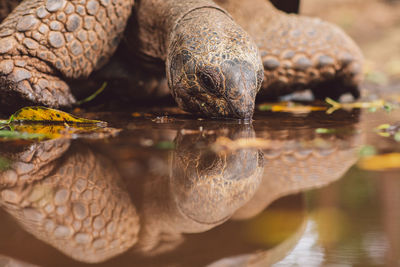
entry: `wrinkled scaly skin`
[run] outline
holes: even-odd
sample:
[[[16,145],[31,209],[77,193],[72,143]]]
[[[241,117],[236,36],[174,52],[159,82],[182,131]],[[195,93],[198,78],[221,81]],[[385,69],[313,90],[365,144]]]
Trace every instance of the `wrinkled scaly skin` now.
[[[151,1],[141,1],[136,8],[136,18],[140,27],[138,27],[138,41],[131,44],[148,57],[160,58],[166,61],[166,71],[169,87],[173,96],[180,107],[187,111],[203,114],[210,117],[233,117],[250,119],[253,114],[255,98],[262,81],[262,66],[257,47],[251,38],[241,27],[237,25],[227,13],[209,0],[188,0],[184,1],[164,0],[153,0]],[[154,39],[154,33],[147,31],[148,28],[160,31]],[[154,47],[154,43],[160,44]]]
[[[255,96],[261,85],[262,67],[257,48],[251,38],[226,13],[209,0],[193,1],[148,1],[138,1],[135,9],[140,25],[135,34],[139,35],[140,42],[137,47],[143,54],[166,61],[169,85],[179,105],[184,109],[214,117],[223,116],[250,118],[253,112]],[[125,27],[133,4],[133,0],[103,1],[93,0],[83,1],[81,6],[80,1],[52,0],[25,0],[0,24],[0,53],[2,62],[0,66],[0,84],[3,104],[9,104],[7,99],[14,98],[17,93],[29,102],[55,106],[70,106],[75,101],[67,84],[64,79],[74,79],[87,76],[105,62],[116,49]],[[220,53],[220,49],[232,45],[227,59]],[[205,29],[202,37],[195,32],[203,23]],[[211,27],[216,21],[220,22],[215,29]],[[185,59],[180,55],[186,51]],[[195,76],[201,76],[200,83]],[[224,35],[225,31],[234,36]],[[189,69],[183,71],[183,65]],[[242,71],[240,76],[236,71]],[[189,86],[189,82],[196,83]]]
[[[253,115],[255,97],[261,86],[261,96],[276,96],[311,87],[317,97],[330,96],[336,98],[346,91],[358,97],[357,87],[361,79],[362,56],[358,48],[343,32],[333,25],[314,19],[285,14],[275,9],[269,2],[262,0],[241,1],[237,0],[217,0],[223,9],[210,0],[187,0],[183,1],[169,0],[140,0],[135,4],[130,27],[126,33],[127,43],[132,54],[139,54],[143,58],[165,63],[169,88],[178,105],[185,110],[211,117],[232,117],[248,119]],[[29,104],[42,104],[55,107],[71,105],[76,102],[67,81],[83,78],[106,63],[117,47],[130,15],[134,0],[85,0],[81,1],[51,0],[24,0],[0,25],[0,102],[2,109]],[[0,1],[3,15],[15,6],[16,0],[7,3]]]
[[[103,1],[92,0],[84,1],[48,0],[24,0],[20,5],[16,7],[0,25],[0,76],[1,104],[9,107],[20,105],[21,96],[24,104],[31,103],[43,104],[51,107],[68,106],[76,102],[65,80],[88,76],[91,72],[104,64],[116,49],[125,27],[133,5],[133,0]]]

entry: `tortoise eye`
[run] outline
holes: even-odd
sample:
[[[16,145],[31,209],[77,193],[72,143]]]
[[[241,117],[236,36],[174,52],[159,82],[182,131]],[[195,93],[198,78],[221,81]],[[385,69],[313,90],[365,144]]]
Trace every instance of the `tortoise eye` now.
[[[199,81],[200,79],[200,84],[208,91],[213,94],[218,95],[220,95],[219,88],[219,84],[220,84],[218,80],[218,74],[208,73],[203,71],[198,74]]]

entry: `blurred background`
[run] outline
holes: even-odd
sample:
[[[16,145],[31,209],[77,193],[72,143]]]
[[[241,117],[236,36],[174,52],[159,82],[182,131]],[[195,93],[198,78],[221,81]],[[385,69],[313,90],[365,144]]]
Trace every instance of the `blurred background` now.
[[[365,69],[366,75],[366,81],[372,83],[380,85],[399,84],[400,80],[400,1],[394,0],[302,0],[300,10],[302,14],[310,16],[317,16],[323,19],[337,24],[353,37],[357,44],[361,47],[366,59]]]

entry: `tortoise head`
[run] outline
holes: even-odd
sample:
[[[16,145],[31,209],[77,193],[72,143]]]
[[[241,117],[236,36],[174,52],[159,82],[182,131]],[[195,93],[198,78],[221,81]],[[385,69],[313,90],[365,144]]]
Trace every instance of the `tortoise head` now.
[[[219,10],[211,9],[200,10],[189,13],[192,17],[176,27],[170,39],[169,51],[166,62],[168,84],[177,103],[184,110],[195,113],[200,113],[208,117],[227,117],[245,119],[249,119],[253,116],[255,98],[263,80],[263,68],[257,47],[249,35],[228,16]],[[198,12],[208,10],[208,14],[199,15]]]

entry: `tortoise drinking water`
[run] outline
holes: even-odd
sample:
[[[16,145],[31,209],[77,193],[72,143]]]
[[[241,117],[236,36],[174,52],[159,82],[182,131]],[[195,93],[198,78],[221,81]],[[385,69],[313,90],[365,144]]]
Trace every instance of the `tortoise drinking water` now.
[[[334,25],[315,19],[286,14],[275,9],[268,1],[260,0],[243,1],[239,0],[135,0],[11,0],[0,0],[0,14],[4,15],[13,9],[0,25],[0,103],[3,109],[30,104],[38,104],[54,107],[68,107],[76,102],[68,83],[79,78],[84,78],[104,65],[114,53],[125,31],[126,39],[126,53],[136,53],[147,59],[164,62],[166,75],[171,93],[180,107],[187,111],[213,117],[252,118],[256,95],[273,96],[286,94],[296,90],[311,88],[317,97],[329,95],[337,97],[344,92],[350,92],[356,97],[358,93],[357,87],[361,79],[362,54],[350,38]],[[132,61],[132,66],[141,63]]]

